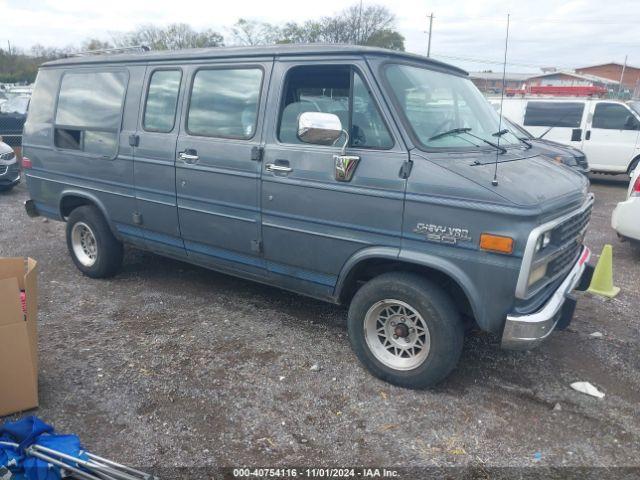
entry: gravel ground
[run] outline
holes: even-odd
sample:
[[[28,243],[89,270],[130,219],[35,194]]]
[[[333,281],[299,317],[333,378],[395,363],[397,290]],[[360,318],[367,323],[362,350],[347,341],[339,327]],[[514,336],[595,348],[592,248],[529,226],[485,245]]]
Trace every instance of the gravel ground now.
[[[499,338],[478,332],[468,337],[459,367],[440,387],[426,392],[400,389],[373,378],[359,365],[347,342],[345,309],[129,248],[122,273],[110,281],[83,278],[67,256],[63,223],[28,218],[21,207],[28,194],[24,185],[0,196],[0,256],[31,256],[40,262],[40,408],[35,412],[63,432],[78,433],[89,450],[143,468],[259,466],[471,466],[476,473],[492,467],[640,467],[640,356],[639,352],[640,258],[635,258],[628,244],[619,243],[609,224],[613,206],[625,197],[627,183],[622,178],[604,177],[593,180],[596,201],[591,227],[585,242],[599,253],[606,242],[614,245],[614,278],[622,293],[611,301],[581,293],[574,321],[568,330],[554,333],[544,345],[531,352],[510,352],[498,350]],[[589,381],[607,393],[602,401],[574,391],[568,385],[575,381]],[[595,330],[605,334],[600,340],[588,336]]]

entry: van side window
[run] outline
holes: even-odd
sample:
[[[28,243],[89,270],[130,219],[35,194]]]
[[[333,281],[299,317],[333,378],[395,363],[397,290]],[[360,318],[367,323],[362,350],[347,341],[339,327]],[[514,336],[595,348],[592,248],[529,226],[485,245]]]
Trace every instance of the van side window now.
[[[255,68],[237,68],[235,69],[215,69],[199,70],[195,75],[192,87],[187,120],[187,131],[192,135],[245,139],[250,139],[255,134],[259,101],[263,73],[261,69]]]
[[[55,119],[54,143],[59,148],[78,150],[104,157],[113,157],[117,151],[118,137],[122,116],[122,110],[125,94],[127,78],[126,72],[121,71],[65,73],[62,78]]]
[[[627,108],[622,105],[613,103],[598,103],[595,107],[592,123],[592,128],[623,130],[638,130],[640,126],[638,121]]]
[[[320,112],[338,115],[344,129],[350,132],[350,146],[360,148],[388,149],[393,146],[393,140],[365,84],[359,74],[349,66],[306,66],[293,68],[287,75],[278,130],[278,137],[281,142],[298,144],[303,143],[297,136],[298,120],[300,114],[307,112]]]
[[[181,70],[156,70],[151,76],[149,83],[144,113],[143,126],[145,130],[159,132],[167,133],[172,131],[174,127],[178,99],[182,74]]]
[[[34,89],[29,104],[28,121],[35,124],[42,123],[51,123],[53,118],[55,99],[57,91],[59,79],[58,71],[50,70],[40,70],[37,76]]]
[[[582,118],[584,110],[584,103],[574,102],[553,102],[529,101],[526,107],[525,115],[523,124],[526,126],[549,126],[571,128],[580,128]]]

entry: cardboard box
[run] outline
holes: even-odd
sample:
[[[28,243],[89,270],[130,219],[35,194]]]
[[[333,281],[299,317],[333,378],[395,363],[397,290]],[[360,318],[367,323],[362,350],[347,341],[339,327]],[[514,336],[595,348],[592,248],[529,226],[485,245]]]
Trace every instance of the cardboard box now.
[[[0,258],[0,416],[30,409],[38,406],[38,350],[37,327],[38,295],[37,284],[37,262],[30,258]],[[26,293],[26,316],[23,311],[20,295],[22,289]]]

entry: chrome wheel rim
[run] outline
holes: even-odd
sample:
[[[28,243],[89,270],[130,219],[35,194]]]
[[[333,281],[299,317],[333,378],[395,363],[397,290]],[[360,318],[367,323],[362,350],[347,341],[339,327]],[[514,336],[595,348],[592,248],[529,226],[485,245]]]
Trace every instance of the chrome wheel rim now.
[[[397,370],[409,370],[414,369],[421,365],[427,358],[430,350],[430,336],[428,327],[422,316],[415,309],[405,302],[393,299],[384,299],[372,305],[365,315],[364,324],[364,334],[367,345],[375,358],[388,367]]]
[[[91,228],[85,222],[78,222],[72,227],[71,238],[72,248],[75,256],[82,265],[86,267],[90,267],[94,265],[97,259],[98,250],[95,236]]]

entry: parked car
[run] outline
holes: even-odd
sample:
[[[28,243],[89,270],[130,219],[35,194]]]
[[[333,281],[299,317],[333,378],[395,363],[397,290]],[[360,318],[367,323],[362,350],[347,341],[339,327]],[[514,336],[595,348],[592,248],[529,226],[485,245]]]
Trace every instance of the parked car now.
[[[623,102],[615,100],[583,98],[526,98],[522,99],[510,98],[504,100],[502,114],[526,128],[535,136],[550,140],[579,149],[586,154],[592,171],[613,174],[625,173],[630,174],[640,162],[640,106],[638,102]]]
[[[612,214],[612,227],[617,232],[621,239],[629,241],[632,247],[636,252],[640,253],[640,168],[636,168],[632,174],[632,178],[629,186],[627,199],[625,201],[618,203]]]
[[[557,163],[563,164],[574,169],[582,174],[587,175],[590,171],[589,165],[585,154],[581,151],[575,148],[545,139],[540,139],[534,136],[527,130],[523,127],[505,117],[502,118],[508,123],[509,128],[518,134],[520,138],[536,147],[541,154],[546,156]]]
[[[0,142],[0,192],[8,191],[20,182],[20,172],[15,153],[11,147],[5,143]]]
[[[22,135],[24,124],[26,120],[27,112],[29,106],[30,96],[22,94],[12,96],[3,104],[0,107],[0,136],[5,143],[17,150],[19,156],[22,143]]]
[[[412,388],[431,386],[449,375],[461,355],[466,318],[482,329],[501,336],[504,348],[530,348],[570,321],[576,300],[569,292],[588,284],[590,250],[581,244],[594,202],[585,177],[538,155],[509,130],[498,132],[499,117],[463,70],[413,54],[355,46],[283,45],[269,47],[223,48],[128,55],[74,57],[46,63],[39,71],[25,130],[25,175],[31,199],[25,204],[27,213],[66,221],[67,248],[78,269],[91,278],[114,276],[122,263],[124,243],[203,266],[331,302],[349,305],[348,332],[355,353],[373,374],[395,384]]]

